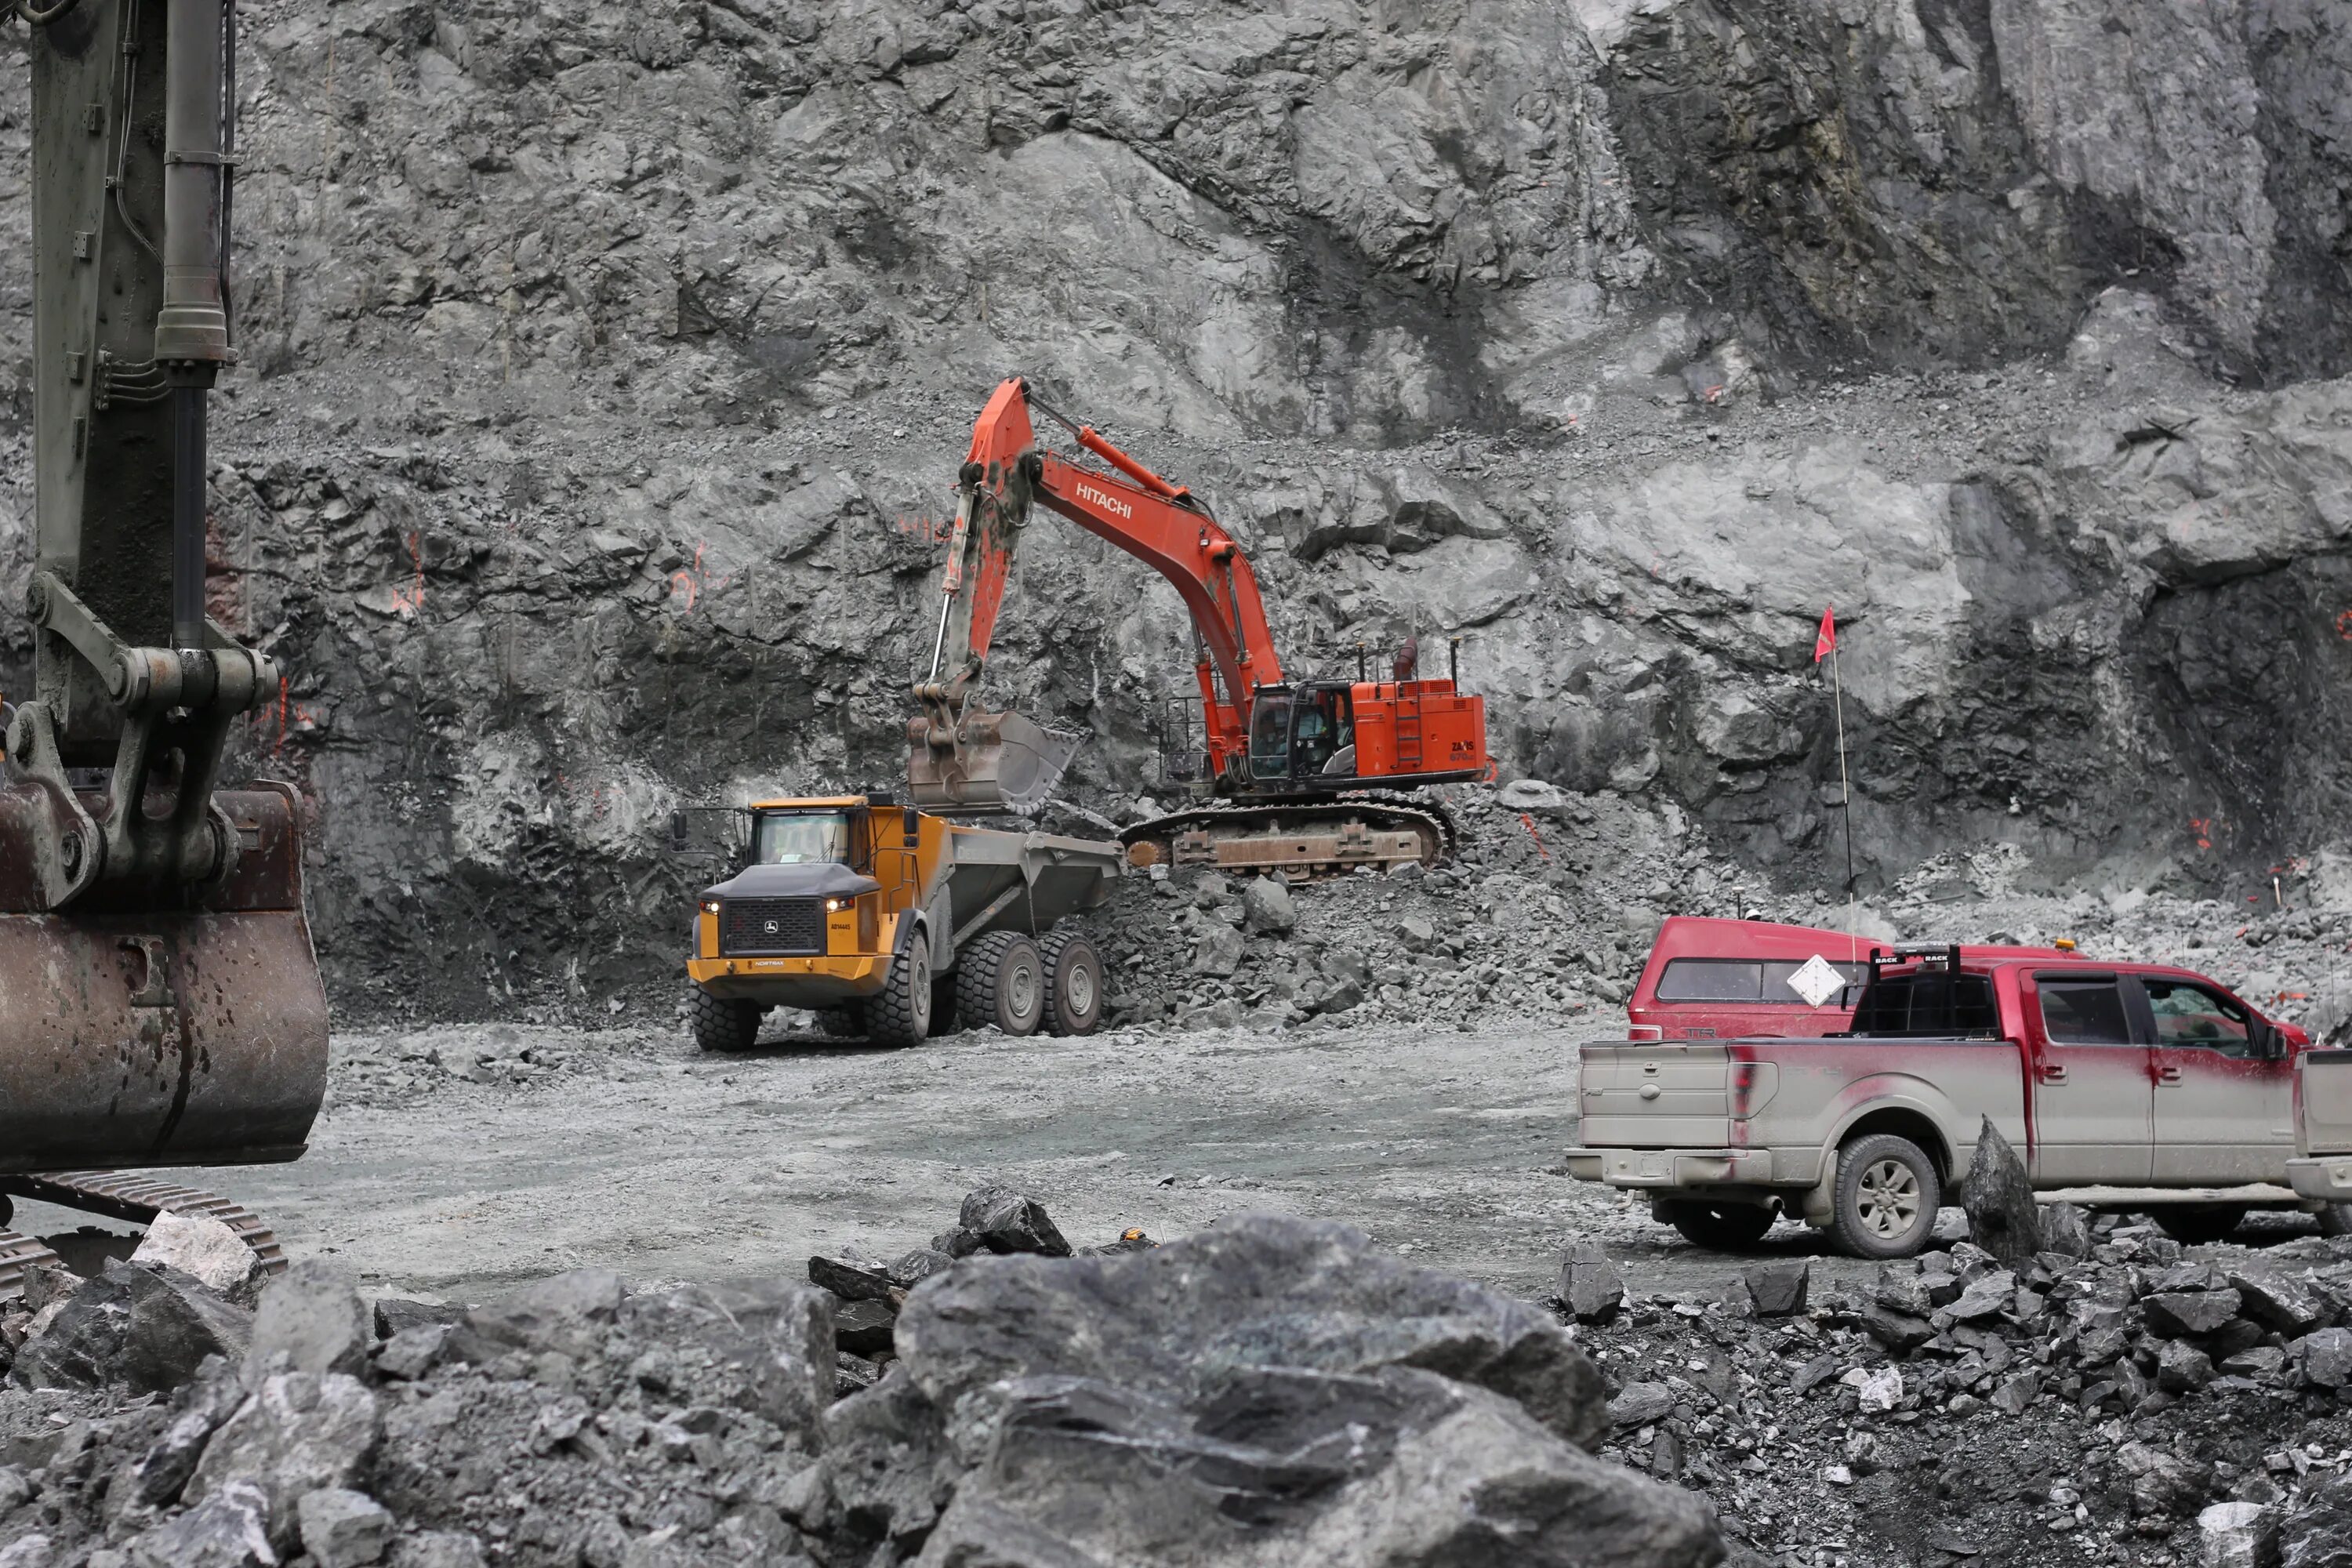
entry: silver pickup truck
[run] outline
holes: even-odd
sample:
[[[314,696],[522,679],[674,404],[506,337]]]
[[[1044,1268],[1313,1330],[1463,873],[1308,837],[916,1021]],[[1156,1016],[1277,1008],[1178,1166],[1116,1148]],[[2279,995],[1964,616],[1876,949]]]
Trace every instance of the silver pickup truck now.
[[[2289,1184],[2301,1197],[2337,1205],[2352,1205],[2352,1048],[2309,1050],[2298,1057],[2294,1096],[2297,1109],[2295,1156],[2287,1165]]]
[[[2320,1208],[2323,1228],[2338,1231],[2352,1216],[2339,1194],[2326,1207],[2285,1187],[2294,1144],[2294,1064],[2308,1042],[2201,975],[2160,965],[2100,963],[2069,954],[1948,949],[1874,953],[1849,1034],[1822,1037],[1587,1044],[1580,1064],[1580,1143],[1565,1155],[1570,1175],[1651,1194],[1654,1213],[1699,1245],[1725,1250],[1753,1243],[1783,1215],[1829,1230],[1842,1250],[1864,1258],[1908,1256],[1927,1244],[1937,1209],[1969,1167],[1984,1118],[2021,1154],[2036,1189],[2120,1188],[2182,1240],[2219,1240],[2253,1206]]]

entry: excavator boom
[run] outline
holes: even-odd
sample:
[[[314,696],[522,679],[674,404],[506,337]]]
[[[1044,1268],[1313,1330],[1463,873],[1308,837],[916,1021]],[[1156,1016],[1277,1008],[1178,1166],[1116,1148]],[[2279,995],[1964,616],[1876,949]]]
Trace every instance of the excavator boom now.
[[[24,8],[33,79],[36,554],[27,613],[35,638],[35,689],[16,705],[0,773],[0,1226],[12,1190],[125,1216],[168,1200],[185,1206],[204,1194],[108,1178],[100,1168],[271,1162],[299,1155],[324,1093],[328,1010],[303,906],[302,804],[286,784],[220,788],[229,739],[242,715],[280,694],[280,672],[206,613],[206,398],[219,370],[235,362],[226,290],[234,153],[234,5],[222,0],[55,0]],[[0,1254],[21,1262],[25,1249],[0,1236]]]
[[[1458,693],[1454,679],[1415,680],[1410,658],[1401,657],[1394,680],[1286,681],[1255,574],[1245,554],[1196,499],[1099,435],[1052,410],[1016,378],[998,386],[982,412],[963,468],[929,675],[914,689],[919,712],[909,727],[911,780],[918,801],[949,807],[1003,793],[992,778],[1017,751],[1006,739],[1036,729],[1017,715],[971,711],[1020,540],[1038,505],[1054,511],[1159,572],[1185,603],[1197,636],[1203,783],[1232,800],[1313,802],[1371,785],[1402,788],[1487,774],[1483,700]],[[1202,845],[1228,836],[1192,819],[1161,848],[1177,858],[1211,857],[1222,864],[1344,865],[1437,858],[1449,838],[1420,812],[1375,843],[1361,816],[1290,808],[1292,825],[1310,815],[1325,825],[1285,849],[1283,813],[1260,811],[1250,835],[1271,837],[1234,860],[1224,845],[1209,854]],[[1038,447],[1030,415],[1033,406],[1061,425],[1099,468]]]

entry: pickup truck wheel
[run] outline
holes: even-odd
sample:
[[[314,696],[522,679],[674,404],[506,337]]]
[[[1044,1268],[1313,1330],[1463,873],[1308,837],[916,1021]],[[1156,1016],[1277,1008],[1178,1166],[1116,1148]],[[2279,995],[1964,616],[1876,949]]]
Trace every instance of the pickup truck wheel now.
[[[919,1043],[930,1033],[932,982],[928,937],[919,931],[908,940],[891,964],[883,990],[868,1000],[865,1008],[869,1037],[874,1044],[886,1047],[904,1047]]]
[[[1101,959],[1094,945],[1074,931],[1049,932],[1039,943],[1045,981],[1043,1022],[1047,1032],[1058,1036],[1090,1036],[1099,1024],[1103,1005],[1104,978]]]
[[[1940,1181],[1934,1161],[1916,1143],[1895,1135],[1880,1133],[1852,1140],[1840,1150],[1831,1229],[1833,1240],[1847,1255],[1870,1260],[1910,1257],[1922,1250],[1931,1235],[1941,1199]]]
[[[971,1029],[992,1024],[1009,1037],[1034,1034],[1042,1018],[1045,998],[1045,964],[1037,945],[1031,938],[1014,931],[994,931],[967,945],[958,959],[957,1010],[963,1026]]]
[[[752,1002],[716,998],[697,986],[690,994],[689,1022],[698,1046],[705,1051],[728,1051],[748,1049],[755,1043],[764,1009]]]
[[[2172,1205],[2155,1209],[2152,1216],[2160,1229],[2169,1237],[2188,1247],[2224,1241],[2235,1233],[2249,1211],[2249,1205],[2223,1204]]]
[[[1670,1224],[1691,1244],[1711,1251],[1738,1252],[1756,1245],[1771,1227],[1776,1217],[1769,1208],[1759,1205],[1677,1199],[1668,1206],[1666,1215]]]

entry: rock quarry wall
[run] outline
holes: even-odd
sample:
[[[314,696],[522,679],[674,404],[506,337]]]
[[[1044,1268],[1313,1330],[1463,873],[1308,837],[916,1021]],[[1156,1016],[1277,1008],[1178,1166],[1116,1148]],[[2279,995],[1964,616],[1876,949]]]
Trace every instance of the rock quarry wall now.
[[[897,777],[904,685],[928,642],[938,546],[969,421],[994,381],[1013,373],[1195,489],[1257,557],[1292,668],[1338,673],[1418,632],[1429,668],[1456,633],[1508,775],[1684,811],[1725,855],[1799,884],[1843,879],[1833,707],[1810,654],[1822,605],[1836,604],[1865,887],[1951,847],[2012,842],[2050,881],[2235,890],[2342,842],[2352,772],[2352,40],[2321,0],[1387,0],[538,4],[261,0],[245,6],[236,313],[246,363],[215,401],[215,608],[293,672],[243,743],[247,764],[302,782],[317,806],[312,892],[322,952],[347,1007],[476,1011],[672,975],[686,880],[656,842],[673,804]],[[1154,791],[1160,704],[1191,679],[1177,599],[1105,546],[1046,519],[1027,541],[992,674],[999,696],[1095,736],[1077,770],[1080,798],[1115,811]],[[0,601],[16,603],[30,563],[28,77],[15,26],[0,70]],[[22,689],[28,642],[9,626],[9,689]]]

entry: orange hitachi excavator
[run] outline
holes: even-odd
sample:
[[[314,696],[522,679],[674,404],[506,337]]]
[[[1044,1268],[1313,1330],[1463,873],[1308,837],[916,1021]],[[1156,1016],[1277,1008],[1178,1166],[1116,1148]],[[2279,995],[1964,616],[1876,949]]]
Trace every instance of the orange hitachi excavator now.
[[[971,706],[1020,537],[1039,503],[1156,569],[1183,598],[1195,629],[1200,746],[1192,745],[1192,721],[1171,726],[1164,753],[1168,779],[1210,799],[1124,831],[1131,862],[1322,874],[1446,858],[1453,827],[1441,809],[1390,793],[1489,775],[1483,699],[1460,693],[1451,663],[1446,679],[1417,679],[1418,640],[1397,657],[1391,680],[1369,679],[1360,654],[1356,679],[1286,679],[1251,563],[1195,496],[1039,400],[1022,378],[1002,383],[982,411],[963,468],[929,675],[913,689],[919,710],[909,725],[911,789],[918,803],[943,811],[1024,809],[1045,799],[1075,747],[1017,714],[978,711]],[[1038,448],[1030,416],[1033,408],[1062,426],[1100,468]]]

